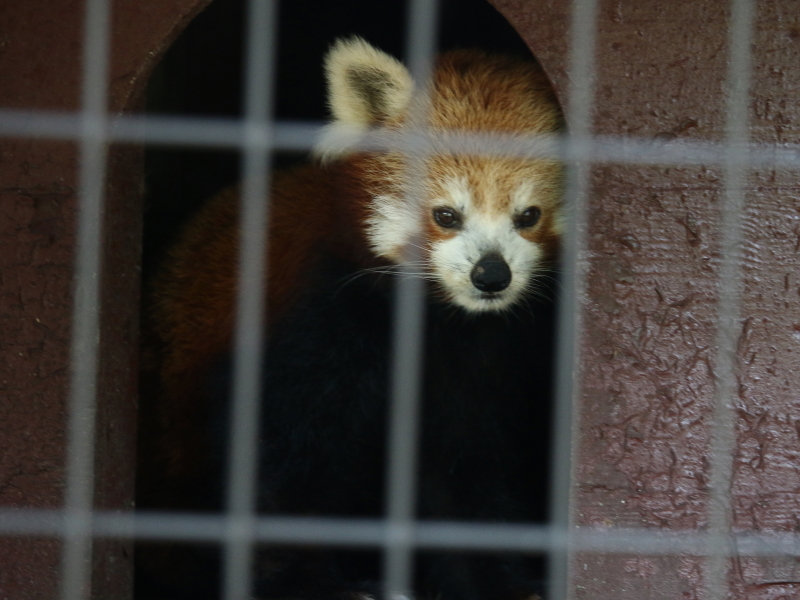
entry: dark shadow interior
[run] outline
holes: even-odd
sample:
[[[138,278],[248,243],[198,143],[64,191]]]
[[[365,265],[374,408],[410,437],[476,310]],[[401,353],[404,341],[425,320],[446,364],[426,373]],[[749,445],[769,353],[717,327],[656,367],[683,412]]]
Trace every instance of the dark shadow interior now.
[[[310,0],[285,0],[279,3],[278,54],[275,108],[275,119],[323,121],[327,116],[321,57],[336,38],[353,34],[402,59],[405,34],[406,4],[400,1],[339,0],[333,3]],[[244,0],[216,0],[187,27],[164,57],[149,84],[146,109],[150,114],[234,118],[241,116],[243,74]],[[145,154],[146,190],[143,251],[143,278],[145,290],[162,257],[186,221],[204,201],[239,178],[239,157],[236,152],[152,147]],[[219,552],[212,547],[184,546],[176,553],[174,547],[139,545],[137,553],[136,600],[182,599],[211,600],[219,597]],[[439,50],[474,48],[531,58],[529,50],[506,20],[485,0],[444,0],[440,1]],[[151,384],[143,380],[139,432],[140,464],[146,463],[145,454],[151,449],[154,403]],[[142,573],[142,561],[158,565],[170,574],[171,581],[165,585]],[[305,154],[281,153],[272,156],[273,165],[279,169],[305,160]],[[355,561],[372,561],[378,569],[379,553],[353,553]],[[177,507],[154,506],[145,498],[137,497],[137,506],[149,511]],[[136,482],[139,490],[153,485],[141,471]],[[198,507],[180,506],[181,511]]]

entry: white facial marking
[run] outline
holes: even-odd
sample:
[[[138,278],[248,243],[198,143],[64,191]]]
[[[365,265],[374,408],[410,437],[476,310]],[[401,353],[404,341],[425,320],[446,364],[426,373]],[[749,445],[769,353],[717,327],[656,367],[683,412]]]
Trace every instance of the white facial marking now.
[[[434,205],[442,204],[456,209],[462,213],[466,212],[473,203],[472,196],[467,180],[463,178],[451,178],[445,184],[446,197],[434,202]]]
[[[462,227],[452,231],[453,236],[431,244],[428,270],[447,293],[450,301],[470,311],[500,311],[510,307],[522,296],[529,284],[543,253],[539,246],[523,237],[514,225],[514,217],[530,206],[534,206],[534,183],[527,181],[515,188],[507,210],[500,212],[491,205],[491,195],[487,199],[486,206],[478,208],[465,178],[453,178],[445,182],[443,196],[432,199],[426,210],[446,206],[459,211]],[[371,248],[376,254],[397,262],[401,262],[403,247],[420,232],[420,213],[405,198],[388,195],[374,197],[370,215],[366,221],[366,232]],[[511,271],[511,281],[506,289],[493,293],[482,292],[473,285],[471,275],[478,262],[488,253],[496,253],[502,256]]]
[[[386,195],[373,198],[371,214],[366,221],[366,232],[372,250],[378,255],[395,260],[399,260],[404,245],[408,242],[420,231],[420,218],[419,211],[411,207],[409,203],[402,198]]]
[[[464,180],[453,180],[444,185],[449,198],[439,198],[434,201],[433,206],[444,205],[456,208],[461,213],[462,225],[454,237],[433,244],[430,257],[432,270],[450,296],[451,301],[470,311],[498,311],[510,307],[523,294],[542,255],[542,251],[538,245],[524,238],[514,226],[514,215],[531,205],[533,186],[527,182],[518,187],[507,211],[500,213],[488,210],[488,206],[480,210],[476,207],[471,193]],[[499,253],[508,265],[512,276],[510,284],[502,291],[489,294],[480,291],[472,283],[471,276],[474,266],[489,252]]]
[[[530,181],[526,181],[519,185],[514,191],[512,197],[512,209],[516,212],[520,212],[531,206],[532,198],[534,198],[534,184]]]

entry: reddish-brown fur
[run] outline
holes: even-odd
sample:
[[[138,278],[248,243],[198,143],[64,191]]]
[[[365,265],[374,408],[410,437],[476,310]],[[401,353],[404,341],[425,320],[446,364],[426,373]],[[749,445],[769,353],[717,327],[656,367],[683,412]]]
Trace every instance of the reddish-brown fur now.
[[[457,51],[443,55],[437,64],[434,79],[433,105],[431,126],[435,128],[471,131],[487,131],[513,133],[535,132],[544,133],[557,131],[561,125],[561,116],[550,84],[540,68],[532,63],[504,56],[490,55],[475,51]]]
[[[197,412],[193,404],[201,393],[197,386],[217,356],[229,347],[234,326],[239,244],[239,189],[231,188],[214,197],[189,225],[153,283],[148,339],[152,340],[148,353],[154,355],[149,362],[156,369],[161,388],[160,394],[166,401],[159,405],[161,426],[165,428],[166,469],[188,476],[200,450],[193,416]],[[366,200],[351,174],[354,169],[309,165],[276,176],[271,195],[270,228],[268,250],[267,323],[273,322],[293,301],[322,246],[332,249],[342,257],[368,264],[376,260],[368,254],[360,225],[362,218],[360,207]],[[184,444],[173,444],[174,439],[185,440]]]
[[[161,422],[168,472],[190,472],[201,442],[192,434],[194,407],[200,393],[196,386],[217,356],[229,347],[233,330],[237,271],[239,190],[231,188],[212,199],[187,228],[154,281],[146,338],[153,341],[147,351],[154,356],[152,365],[161,387]],[[273,322],[294,300],[322,247],[364,267],[388,263],[369,251],[363,224],[368,215],[370,197],[382,193],[402,194],[405,162],[397,153],[373,154],[356,153],[326,166],[313,164],[276,176],[272,189],[268,254],[267,323]],[[435,72],[429,125],[436,130],[552,133],[558,130],[562,121],[547,80],[535,64],[466,50],[443,55]],[[542,244],[550,254],[556,250],[557,235],[553,221],[558,203],[558,166],[550,160],[533,163],[515,159],[495,159],[494,169],[527,169],[546,182],[549,192],[541,225],[524,235]],[[489,163],[478,157],[433,157],[429,164],[430,190],[462,161],[475,163],[470,169],[478,179]],[[424,230],[431,240],[453,234],[436,226],[428,214]],[[404,115],[383,124],[391,129],[403,126]]]

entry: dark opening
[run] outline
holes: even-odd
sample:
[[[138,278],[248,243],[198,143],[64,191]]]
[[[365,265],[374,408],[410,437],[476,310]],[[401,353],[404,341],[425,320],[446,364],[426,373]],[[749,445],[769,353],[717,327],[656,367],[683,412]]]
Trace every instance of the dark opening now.
[[[319,2],[312,0],[279,1],[278,47],[274,105],[275,119],[323,121],[328,117],[322,63],[325,52],[336,39],[344,36],[359,35],[377,47],[402,59],[405,34],[406,8],[402,0],[389,0],[379,3],[362,0]],[[147,93],[147,112],[162,115],[240,117],[242,106],[245,4],[243,0],[217,0],[194,19],[169,50],[152,76]],[[150,147],[146,152],[146,196],[143,269],[145,282],[183,222],[209,197],[240,179],[238,153],[230,152]],[[486,0],[440,0],[439,51],[472,47],[531,59],[530,51],[508,22]],[[286,167],[304,159],[304,154],[278,153],[274,158],[275,167]]]
[[[335,2],[317,2],[313,0],[285,0],[280,2],[277,77],[275,85],[274,115],[277,120],[308,120],[320,122],[327,118],[322,59],[328,47],[338,38],[357,34],[379,48],[402,59],[405,34],[406,3],[399,1],[342,0]],[[167,53],[149,84],[147,104],[149,114],[240,118],[242,101],[245,3],[241,0],[216,0],[192,22]],[[146,195],[143,252],[143,275],[145,298],[150,294],[150,284],[166,252],[186,223],[204,202],[239,179],[240,160],[237,152],[150,147],[146,151]],[[171,480],[160,435],[164,425],[158,404],[158,384],[147,372],[148,362],[154,360],[146,351],[143,357],[144,370],[139,419],[139,468],[137,476],[137,507],[144,510],[221,511],[220,465],[211,466],[204,481]],[[139,544],[136,550],[136,600],[182,599],[207,600],[219,598],[219,551],[217,545]],[[531,59],[529,50],[506,20],[484,0],[441,0],[440,5],[439,51],[472,47]],[[380,552],[339,552],[339,570],[359,578],[366,568],[380,574]],[[214,407],[203,431],[188,432],[195,445],[211,440],[224,446],[226,420],[224,407]],[[541,407],[530,433],[541,440],[542,465],[547,465],[549,407]],[[314,557],[302,572],[288,573],[285,577],[319,578],[320,582],[332,576],[327,559]],[[533,475],[529,485],[541,490],[542,504],[534,509],[538,522],[545,519],[548,471],[546,466]],[[440,554],[435,569],[466,569],[462,554]],[[284,168],[307,160],[305,154],[277,153],[272,157],[273,167]],[[465,582],[464,589],[483,588],[492,582]],[[544,559],[536,559],[539,576],[544,572]],[[492,560],[482,555],[468,560]],[[225,375],[219,376],[219,386],[226,382]],[[368,511],[353,516],[375,516]],[[364,593],[375,592],[365,584]],[[446,357],[427,357],[445,362]],[[549,353],[550,339],[544,345]]]

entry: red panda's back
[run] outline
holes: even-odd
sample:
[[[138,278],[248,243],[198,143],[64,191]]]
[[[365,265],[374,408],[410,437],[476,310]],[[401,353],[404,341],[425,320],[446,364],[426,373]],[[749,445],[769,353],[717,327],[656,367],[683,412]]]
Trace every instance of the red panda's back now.
[[[149,369],[158,382],[159,414],[164,441],[162,451],[168,472],[190,476],[200,442],[193,444],[195,415],[204,392],[197,386],[216,358],[228,349],[234,331],[240,236],[239,232],[240,190],[235,187],[225,190],[209,201],[188,225],[152,283],[145,331],[144,368]],[[291,304],[304,287],[304,280],[320,253],[334,247],[333,235],[342,236],[336,229],[337,197],[333,192],[330,174],[314,164],[275,175],[270,201],[267,279],[267,323],[274,322]],[[174,444],[169,440],[186,440],[181,444]]]

